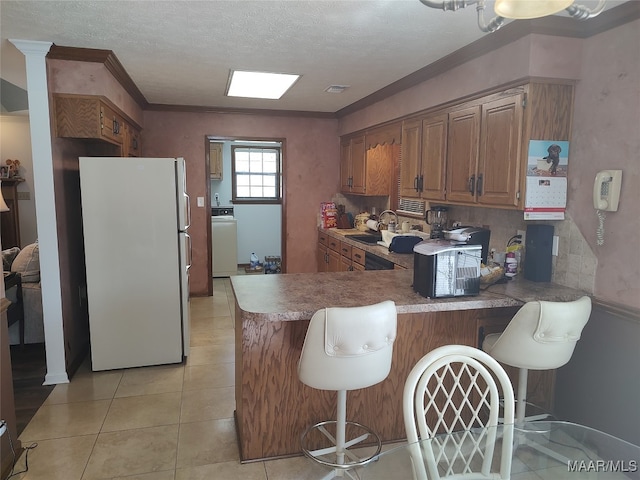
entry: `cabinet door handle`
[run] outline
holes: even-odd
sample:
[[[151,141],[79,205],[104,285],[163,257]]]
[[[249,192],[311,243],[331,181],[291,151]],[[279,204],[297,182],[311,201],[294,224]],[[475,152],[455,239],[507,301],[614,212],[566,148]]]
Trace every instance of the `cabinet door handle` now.
[[[415,179],[414,177],[414,188],[416,192],[419,192],[419,176],[416,175]]]
[[[419,180],[419,190],[421,193],[424,189],[424,175],[421,174]]]
[[[468,187],[469,191],[473,197],[475,194],[475,175],[472,175],[469,179],[468,183]]]
[[[483,183],[483,175],[479,173],[477,181],[477,185],[476,189],[477,191],[477,195],[480,196],[482,195]]]
[[[116,118],[114,118],[113,121],[113,133],[115,134],[119,134],[120,132],[120,125]]]

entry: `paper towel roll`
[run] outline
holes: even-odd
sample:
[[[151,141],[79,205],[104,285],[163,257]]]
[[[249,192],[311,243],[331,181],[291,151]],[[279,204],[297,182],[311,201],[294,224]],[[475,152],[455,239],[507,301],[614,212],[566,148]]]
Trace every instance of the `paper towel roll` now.
[[[369,219],[371,220],[367,220],[366,224],[369,229],[376,231],[378,230],[379,224],[377,221],[373,220]]]

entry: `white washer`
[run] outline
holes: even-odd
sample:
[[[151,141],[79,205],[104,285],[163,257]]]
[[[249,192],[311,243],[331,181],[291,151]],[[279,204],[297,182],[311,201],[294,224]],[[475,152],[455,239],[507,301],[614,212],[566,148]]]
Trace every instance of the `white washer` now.
[[[211,216],[212,232],[212,277],[227,277],[237,274],[237,220],[231,215]]]

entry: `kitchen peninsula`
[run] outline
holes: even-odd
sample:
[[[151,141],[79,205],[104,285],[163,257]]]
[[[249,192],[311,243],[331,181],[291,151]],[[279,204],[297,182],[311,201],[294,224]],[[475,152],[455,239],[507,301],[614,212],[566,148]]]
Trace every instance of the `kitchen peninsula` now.
[[[335,417],[335,392],[314,390],[299,382],[297,374],[297,366],[310,318],[317,310],[329,306],[351,307],[391,300],[397,305],[398,325],[391,371],[386,380],[371,388],[349,392],[347,403],[347,418],[370,426],[386,442],[405,438],[402,414],[402,394],[404,382],[410,370],[421,357],[438,346],[454,343],[477,346],[483,334],[502,330],[520,306],[530,300],[570,301],[579,298],[585,292],[546,283],[535,283],[520,279],[492,286],[473,297],[428,299],[412,291],[413,270],[399,270],[298,274],[233,276],[231,282],[236,299],[235,316],[236,420],[242,462],[300,454],[299,437],[309,425]],[[530,379],[530,384],[537,394],[529,397],[534,403],[550,406],[552,398],[553,372],[540,372],[542,380]]]

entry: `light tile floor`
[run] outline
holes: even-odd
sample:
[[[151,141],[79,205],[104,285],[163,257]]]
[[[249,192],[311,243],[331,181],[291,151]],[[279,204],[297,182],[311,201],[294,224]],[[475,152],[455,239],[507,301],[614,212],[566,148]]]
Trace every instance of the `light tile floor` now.
[[[233,415],[235,406],[234,391],[234,348],[233,297],[229,279],[214,279],[214,297],[191,298],[192,337],[190,354],[185,364],[130,369],[92,373],[88,360],[67,384],[57,385],[20,436],[23,447],[38,443],[28,454],[28,471],[12,478],[23,480],[193,480],[205,479],[280,480],[311,478],[321,478],[327,471],[303,457],[240,465]],[[19,472],[25,468],[25,457],[23,453],[14,470]]]
[[[323,478],[329,471],[303,457],[240,464],[233,415],[235,406],[234,389],[234,301],[229,279],[214,279],[214,296],[191,299],[191,352],[185,364],[130,369],[92,373],[88,360],[67,384],[57,385],[20,436],[23,447],[38,444],[28,454],[28,471],[11,478],[23,480],[294,480]],[[521,461],[512,478],[520,480],[552,478],[559,472],[527,468]],[[23,453],[14,471],[25,470],[25,457]],[[397,472],[389,472],[388,478],[399,480]]]

